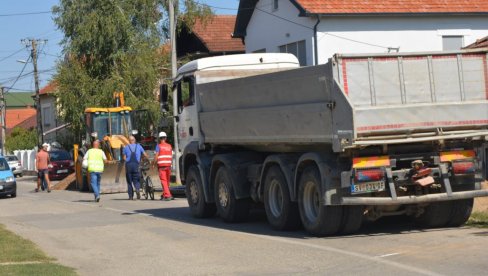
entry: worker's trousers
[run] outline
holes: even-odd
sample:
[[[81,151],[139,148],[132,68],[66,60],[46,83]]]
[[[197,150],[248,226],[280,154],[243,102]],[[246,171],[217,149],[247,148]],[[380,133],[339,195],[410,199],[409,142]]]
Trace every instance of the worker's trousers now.
[[[158,168],[159,174],[159,176],[161,183],[163,191],[163,192],[162,196],[165,198],[172,197],[169,187],[170,180],[171,174],[171,167],[160,167]]]
[[[133,198],[134,193],[133,186],[137,192],[140,190],[140,177],[139,164],[136,162],[129,162],[127,163],[126,164],[126,177],[128,188],[128,192],[129,198]]]

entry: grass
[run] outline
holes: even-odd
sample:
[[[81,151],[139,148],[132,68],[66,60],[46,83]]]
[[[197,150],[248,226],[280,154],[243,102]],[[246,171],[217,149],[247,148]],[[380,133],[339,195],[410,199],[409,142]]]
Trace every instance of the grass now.
[[[2,225],[0,225],[0,275],[76,275],[75,271],[71,268],[52,263],[56,260],[48,256],[37,247],[34,243],[19,236],[9,231]]]
[[[471,216],[466,224],[468,226],[483,228],[488,228],[488,212],[473,212]]]

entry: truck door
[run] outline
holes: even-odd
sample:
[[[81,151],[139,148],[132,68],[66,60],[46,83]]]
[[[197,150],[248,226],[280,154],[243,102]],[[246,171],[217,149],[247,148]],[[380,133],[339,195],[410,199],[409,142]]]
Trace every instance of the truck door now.
[[[177,123],[179,147],[181,151],[191,142],[199,140],[199,126],[197,114],[197,105],[195,99],[195,82],[193,77],[185,77],[180,80],[177,85],[178,101],[178,106],[177,110],[178,114],[178,125]]]

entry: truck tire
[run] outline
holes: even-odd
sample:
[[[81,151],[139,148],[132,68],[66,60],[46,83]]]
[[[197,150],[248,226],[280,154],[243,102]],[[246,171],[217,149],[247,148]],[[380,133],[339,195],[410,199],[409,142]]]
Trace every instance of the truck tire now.
[[[343,206],[343,215],[341,229],[341,233],[346,234],[351,234],[357,232],[361,227],[363,220],[364,211],[364,207],[362,206]]]
[[[291,202],[289,189],[285,178],[281,170],[278,166],[272,166],[266,173],[264,184],[264,203],[267,219],[272,228],[278,230],[293,230],[298,229],[301,225],[297,202]]]
[[[216,208],[215,204],[210,204],[205,202],[203,186],[198,168],[195,166],[191,166],[188,171],[186,178],[186,191],[187,199],[191,212],[194,217],[201,218],[205,218],[214,216],[216,212]]]
[[[306,168],[302,174],[299,183],[298,202],[301,220],[306,231],[311,234],[317,236],[322,236],[331,235],[337,233],[341,225],[342,215],[342,206],[326,206],[323,204],[321,186],[321,179],[318,170],[313,166]]]
[[[453,201],[451,202],[452,206],[452,213],[451,213],[449,221],[447,225],[451,227],[458,227],[462,225],[468,220],[471,215],[474,200],[472,198],[470,199],[459,200]]]
[[[430,228],[436,228],[443,227],[447,226],[448,222],[449,222],[452,208],[451,202],[448,201],[444,202],[435,202],[425,207],[424,212],[419,216],[415,218],[415,223],[421,227]]]
[[[234,189],[235,179],[235,175],[230,169],[225,166],[221,166],[216,173],[214,189],[215,194],[215,202],[217,209],[218,213],[222,219],[226,222],[241,222],[246,220],[248,216],[250,208],[250,203],[248,199],[236,199]]]

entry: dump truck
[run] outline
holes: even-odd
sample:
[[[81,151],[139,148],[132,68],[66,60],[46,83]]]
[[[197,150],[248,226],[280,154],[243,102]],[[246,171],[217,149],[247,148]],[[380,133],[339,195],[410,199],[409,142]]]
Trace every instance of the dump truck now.
[[[289,54],[249,54],[206,58],[190,62],[180,68],[174,82],[175,116],[181,153],[178,162],[191,213],[200,218],[218,215],[226,222],[238,222],[246,219],[253,202],[264,205],[268,222],[276,230],[288,230],[303,227],[310,234],[318,236],[355,233],[365,220],[375,220],[385,216],[408,215],[421,227],[449,227],[462,225],[470,217],[474,197],[488,196],[488,190],[481,189],[481,183],[486,176],[488,125],[488,84],[487,49],[474,51],[366,54],[336,54],[326,64],[301,68],[296,58]]]
[[[108,161],[113,161],[105,165],[104,171],[100,187],[102,193],[116,193],[127,192],[127,186],[125,170],[125,163],[122,152],[123,148],[129,144],[129,136],[133,134],[146,151],[150,157],[153,156],[156,143],[152,128],[152,120],[147,110],[134,110],[129,106],[125,106],[124,92],[114,92],[113,97],[113,107],[87,107],[85,110],[85,116],[84,120],[86,132],[81,146],[75,144],[74,151],[75,168],[76,182],[76,187],[81,191],[91,191],[90,176],[86,169],[82,168],[82,161],[83,157],[90,147],[91,142],[95,139],[100,140],[100,147],[104,152]],[[152,178],[157,179],[156,172],[152,169],[150,172]]]

